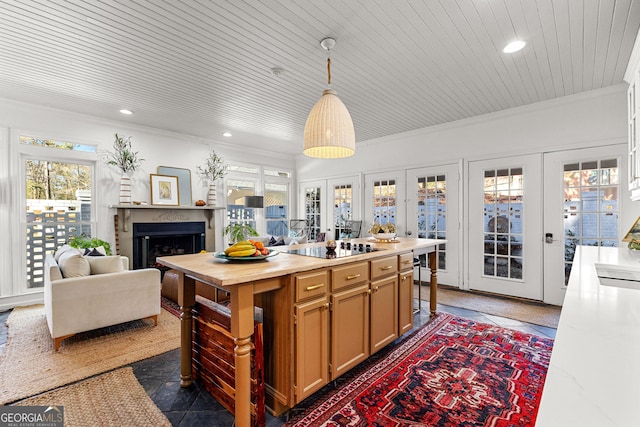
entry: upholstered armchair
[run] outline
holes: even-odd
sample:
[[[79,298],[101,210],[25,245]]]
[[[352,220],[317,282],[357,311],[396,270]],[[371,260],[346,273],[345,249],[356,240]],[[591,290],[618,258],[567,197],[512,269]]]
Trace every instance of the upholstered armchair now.
[[[161,285],[159,269],[128,270],[128,257],[120,256],[109,256],[83,257],[80,253],[61,255],[58,261],[53,255],[46,255],[45,262],[44,299],[47,324],[54,342],[54,351],[59,351],[61,341],[78,333],[138,319],[151,318],[157,326],[157,317],[160,313],[160,295]]]

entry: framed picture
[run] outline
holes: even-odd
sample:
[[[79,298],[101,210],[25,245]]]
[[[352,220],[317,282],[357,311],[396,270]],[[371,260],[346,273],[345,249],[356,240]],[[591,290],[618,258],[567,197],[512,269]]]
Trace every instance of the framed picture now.
[[[632,240],[640,240],[640,217],[638,217],[631,228],[630,229],[627,233],[622,241],[625,242],[629,242]]]
[[[179,205],[179,200],[178,177],[165,175],[150,174],[151,204],[154,205],[177,206]]]
[[[190,169],[178,168],[166,166],[157,166],[157,174],[161,175],[174,176],[178,176],[179,198],[179,204],[182,206],[188,206],[192,205],[191,173]]]

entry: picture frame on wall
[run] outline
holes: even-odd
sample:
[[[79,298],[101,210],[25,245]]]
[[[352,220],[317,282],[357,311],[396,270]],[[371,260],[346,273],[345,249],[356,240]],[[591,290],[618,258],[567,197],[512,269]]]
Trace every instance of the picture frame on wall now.
[[[190,169],[172,167],[168,166],[157,166],[157,174],[169,176],[178,176],[179,198],[179,204],[182,206],[188,206],[192,205],[192,196],[191,173]]]
[[[631,228],[629,230],[624,237],[622,241],[625,242],[629,242],[633,240],[640,240],[640,217],[638,217]]]
[[[174,176],[154,174],[150,174],[151,203],[152,205],[175,206],[179,206],[179,196],[178,177]]]

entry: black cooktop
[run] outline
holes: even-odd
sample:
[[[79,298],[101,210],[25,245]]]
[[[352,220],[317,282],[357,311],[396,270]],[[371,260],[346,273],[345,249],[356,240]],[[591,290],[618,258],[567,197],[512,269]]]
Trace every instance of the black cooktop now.
[[[326,259],[340,258],[372,252],[383,250],[379,248],[375,248],[368,244],[350,245],[352,244],[345,245],[343,242],[334,249],[323,246],[290,249],[282,252],[298,255],[320,258],[328,258]]]

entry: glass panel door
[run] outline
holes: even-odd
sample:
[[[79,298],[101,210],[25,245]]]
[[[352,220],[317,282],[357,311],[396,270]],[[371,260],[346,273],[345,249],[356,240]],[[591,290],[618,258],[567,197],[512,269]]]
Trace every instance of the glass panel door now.
[[[542,300],[542,195],[541,191],[542,177],[541,155],[531,155],[472,162],[469,163],[469,244],[468,248],[469,270],[469,288],[507,295],[538,300]]]
[[[396,225],[398,236],[406,236],[407,231],[406,224],[406,171],[393,171],[391,172],[367,175],[365,178],[365,207],[364,211],[361,237],[366,236],[373,222],[384,225],[388,223]]]
[[[548,153],[544,157],[545,174],[544,179],[545,204],[544,209],[544,299],[546,303],[562,305],[574,259],[576,245],[601,246],[618,246],[625,230],[621,231],[620,216],[620,201],[629,198],[626,188],[620,187],[620,176],[625,176],[627,163],[621,160],[627,155],[624,143],[616,145],[576,150],[570,150]],[[634,219],[627,219],[630,225]]]

